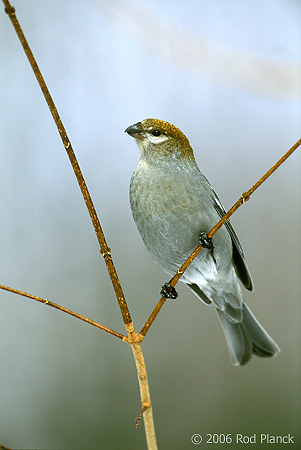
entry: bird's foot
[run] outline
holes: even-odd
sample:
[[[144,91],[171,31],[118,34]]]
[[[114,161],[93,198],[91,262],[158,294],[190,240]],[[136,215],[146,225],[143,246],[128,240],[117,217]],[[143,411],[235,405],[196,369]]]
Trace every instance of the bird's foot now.
[[[201,232],[199,236],[199,243],[202,247],[207,249],[211,251],[212,252],[214,248],[212,241],[212,238],[209,238],[207,233],[203,232]]]
[[[216,261],[213,250],[214,250],[214,246],[212,242],[212,238],[209,238],[207,233],[203,232],[201,232],[199,238],[199,244],[204,248],[209,250],[214,261],[216,264]]]
[[[169,282],[168,282],[163,285],[161,290],[160,293],[161,296],[167,299],[176,299],[178,296],[178,294],[175,288],[171,286]]]

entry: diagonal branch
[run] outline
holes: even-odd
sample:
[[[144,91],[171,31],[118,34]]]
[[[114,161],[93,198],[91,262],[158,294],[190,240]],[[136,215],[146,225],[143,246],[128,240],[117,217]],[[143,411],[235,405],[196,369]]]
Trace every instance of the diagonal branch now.
[[[208,237],[211,238],[224,224],[231,216],[245,201],[249,200],[250,196],[268,179],[272,174],[301,144],[301,138],[267,171],[248,191],[243,193],[239,199],[222,218],[212,229],[208,234]],[[201,245],[198,245],[191,255],[187,259],[183,264],[178,270],[174,277],[169,282],[172,287],[174,287],[190,264],[195,258],[203,248]],[[142,329],[139,334],[143,339],[146,335],[150,327],[154,321],[164,304],[167,298],[161,297],[153,311]]]
[[[0,450],[13,450],[11,449],[0,444]]]
[[[79,165],[75,155],[70,141],[53,100],[43,77],[36,61],[24,35],[20,25],[16,17],[15,10],[10,4],[8,0],[3,0],[5,7],[5,11],[9,16],[33,70],[36,78],[42,91],[56,125],[70,161],[92,221],[98,241],[100,247],[100,251],[104,258],[119,305],[123,319],[125,325],[131,324],[132,320],[130,314],[123,292],[112,258],[110,249],[107,244],[91,197]]]
[[[147,407],[143,415],[147,446],[149,450],[157,450],[157,446],[149,388],[145,363],[140,343],[142,338],[136,333],[117,273],[112,258],[110,249],[107,244],[93,203],[70,141],[40,70],[16,17],[15,10],[10,4],[8,0],[3,0],[5,7],[5,11],[8,15],[13,25],[32,68],[52,115],[65,148],[83,196],[93,224],[100,248],[100,251],[104,258],[107,268],[116,296],[128,336],[127,341],[131,346],[136,364],[142,407]]]
[[[75,312],[55,303],[48,300],[44,298],[39,297],[10,287],[2,285],[0,285],[0,289],[8,291],[24,297],[29,298],[52,307],[57,309],[79,319],[106,332],[127,342],[128,338],[124,335],[115,331],[96,322],[90,319],[89,319],[82,315]]]

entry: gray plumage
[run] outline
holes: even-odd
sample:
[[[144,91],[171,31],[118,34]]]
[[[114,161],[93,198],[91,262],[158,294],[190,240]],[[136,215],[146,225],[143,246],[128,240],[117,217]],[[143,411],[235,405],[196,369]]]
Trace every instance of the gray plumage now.
[[[153,119],[147,119],[127,128],[127,132],[136,139],[142,155],[130,181],[130,201],[133,217],[146,247],[156,261],[161,264],[166,272],[173,275],[197,246],[201,232],[209,232],[225,213],[224,209],[210,184],[198,168],[189,141],[181,131],[169,123]],[[187,284],[201,300],[208,304],[214,304],[224,331],[233,364],[243,365],[250,359],[253,353],[259,356],[274,356],[279,350],[278,346],[261,326],[244,303],[238,278],[246,289],[252,290],[252,280],[246,265],[242,247],[236,234],[229,221],[212,237],[213,251],[204,248],[187,269],[180,280]]]

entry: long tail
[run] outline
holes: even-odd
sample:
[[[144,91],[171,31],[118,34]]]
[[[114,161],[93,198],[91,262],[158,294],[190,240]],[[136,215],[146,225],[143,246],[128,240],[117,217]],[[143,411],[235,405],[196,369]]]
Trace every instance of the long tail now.
[[[280,350],[278,346],[259,323],[245,304],[244,303],[243,312],[243,319],[241,322],[237,323],[230,322],[229,320],[223,312],[217,309],[218,316],[219,316],[226,339],[230,354],[231,359],[234,365],[243,365],[247,363],[253,354],[263,357],[271,357],[276,355]]]

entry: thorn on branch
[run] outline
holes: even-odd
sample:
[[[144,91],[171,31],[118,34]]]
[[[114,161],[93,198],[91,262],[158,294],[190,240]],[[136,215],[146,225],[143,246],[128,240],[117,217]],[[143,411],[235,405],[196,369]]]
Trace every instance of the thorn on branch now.
[[[144,406],[143,407],[139,413],[135,420],[136,425],[136,429],[139,429],[139,423],[141,419],[144,412],[150,407],[150,403]]]

